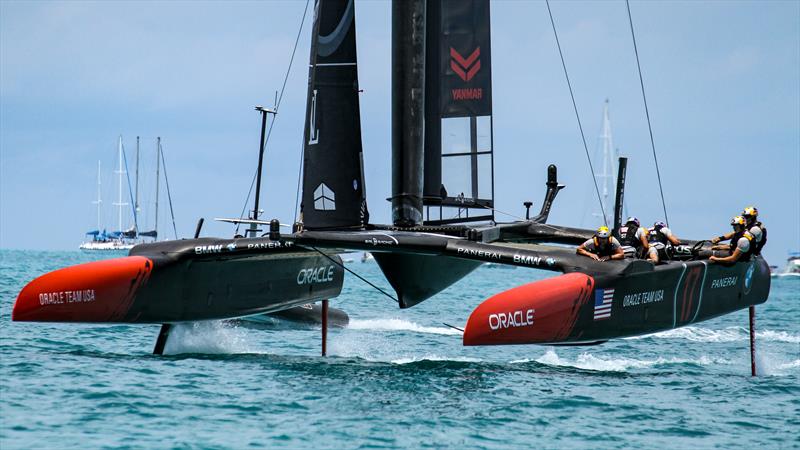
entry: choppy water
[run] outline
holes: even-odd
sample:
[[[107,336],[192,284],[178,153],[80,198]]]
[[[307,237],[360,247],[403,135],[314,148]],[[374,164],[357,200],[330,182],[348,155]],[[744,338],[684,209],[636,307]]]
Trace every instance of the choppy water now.
[[[594,347],[555,348],[534,346],[463,348],[458,333],[441,322],[462,326],[471,310],[488,295],[546,275],[532,270],[483,267],[447,291],[411,309],[401,311],[390,300],[348,275],[343,295],[331,305],[345,309],[353,318],[348,329],[330,330],[330,357],[319,357],[319,329],[256,330],[213,323],[184,324],[166,346],[169,356],[159,357],[150,354],[159,327],[11,323],[11,306],[21,286],[40,273],[100,257],[74,252],[0,252],[0,448],[242,448],[246,447],[333,448],[381,447],[554,448],[644,447],[649,448],[799,448],[800,430],[800,280],[773,280],[771,299],[757,310],[760,377],[750,378],[746,311],[652,336],[621,340]],[[388,287],[374,264],[356,262],[348,266],[370,279]]]

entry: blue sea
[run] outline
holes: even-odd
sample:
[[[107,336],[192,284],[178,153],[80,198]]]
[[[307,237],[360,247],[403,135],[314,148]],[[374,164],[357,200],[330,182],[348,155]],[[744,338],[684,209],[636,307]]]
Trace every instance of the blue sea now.
[[[166,357],[151,354],[159,326],[106,326],[10,322],[12,304],[23,285],[44,272],[109,255],[62,252],[0,251],[0,449],[24,448],[398,448],[800,448],[800,279],[774,279],[769,300],[757,308],[758,377],[750,377],[747,310],[656,335],[614,341],[595,347],[550,347],[540,346],[462,347],[460,333],[443,323],[462,327],[472,309],[488,296],[520,284],[550,276],[540,271],[485,266],[436,297],[408,310],[399,310],[395,303],[349,274],[342,295],[331,304],[350,313],[350,326],[329,331],[329,357],[320,357],[320,328],[277,325],[272,329],[257,330],[215,321],[180,325],[166,346]],[[374,263],[356,260],[347,266],[382,287],[390,289]]]

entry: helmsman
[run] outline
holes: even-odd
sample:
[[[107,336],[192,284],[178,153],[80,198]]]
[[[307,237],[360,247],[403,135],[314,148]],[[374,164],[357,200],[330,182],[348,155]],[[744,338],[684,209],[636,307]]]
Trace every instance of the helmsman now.
[[[755,241],[755,245],[754,254],[760,254],[767,241],[767,229],[758,219],[758,209],[752,205],[744,209],[740,217],[744,217],[746,230],[752,235]],[[730,239],[734,236],[735,232],[732,231],[712,239],[711,242],[714,244]]]
[[[731,224],[733,231],[730,244],[723,244],[712,247],[713,250],[729,250],[731,255],[724,257],[712,256],[708,259],[712,262],[731,263],[739,261],[748,261],[756,251],[756,245],[755,238],[746,228],[747,223],[743,216],[737,216],[732,219]]]
[[[647,232],[647,237],[649,245],[648,254],[648,259],[654,263],[658,264],[661,258],[667,258],[667,245],[671,245],[675,246],[680,245],[680,241],[667,226],[666,223],[660,221],[656,221],[653,227]]]

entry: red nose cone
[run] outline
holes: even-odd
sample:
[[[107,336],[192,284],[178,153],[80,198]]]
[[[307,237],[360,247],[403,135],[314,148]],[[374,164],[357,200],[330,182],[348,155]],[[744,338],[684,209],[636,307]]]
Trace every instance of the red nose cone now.
[[[25,286],[17,298],[12,313],[13,321],[79,322],[120,322],[125,315],[133,302],[136,291],[148,278],[153,266],[152,261],[140,255],[82,264],[57,270],[38,277]]]
[[[548,343],[561,341],[567,338],[572,330],[581,307],[588,301],[593,291],[594,281],[592,277],[579,273],[571,273],[517,287],[493,296],[479,305],[469,317],[463,336],[463,344],[467,346]]]

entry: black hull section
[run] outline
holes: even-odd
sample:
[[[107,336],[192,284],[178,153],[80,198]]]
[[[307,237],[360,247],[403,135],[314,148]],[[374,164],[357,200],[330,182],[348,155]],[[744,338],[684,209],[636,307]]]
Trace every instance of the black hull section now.
[[[609,276],[592,276],[577,272],[524,285],[496,295],[479,305],[471,315],[465,328],[464,345],[506,345],[513,344],[594,343],[611,339],[656,333],[703,321],[766,302],[770,287],[769,267],[762,257],[750,261],[728,265],[714,264],[707,261],[675,262],[657,267],[653,270]]]
[[[415,305],[427,299],[455,283],[481,265],[480,262],[448,257],[393,253],[381,253],[375,252],[373,256],[386,277],[398,295],[401,308],[407,308]]]
[[[300,305],[338,296],[342,288],[344,276],[341,259],[333,253],[325,255],[318,252],[294,247],[291,242],[263,238],[226,240],[203,238],[140,245],[131,250],[130,256],[67,267],[41,276],[29,283],[19,295],[12,314],[13,321],[32,321],[100,323],[171,323],[202,320],[225,319],[278,311]]]
[[[343,285],[343,269],[324,256],[309,252],[293,252],[267,255],[190,260],[168,267],[162,272],[155,271],[149,282],[136,297],[127,317],[131,322],[144,323],[165,323],[238,317],[281,310],[302,304],[338,296]]]
[[[605,320],[594,320],[594,306],[592,302],[583,310],[570,340],[598,340],[646,334],[667,330],[707,320],[765,302],[768,298],[770,283],[769,266],[763,258],[759,257],[751,261],[727,265],[696,261],[659,266],[651,273],[634,274],[617,280],[597,278],[596,291],[614,286],[613,303],[610,317]]]

